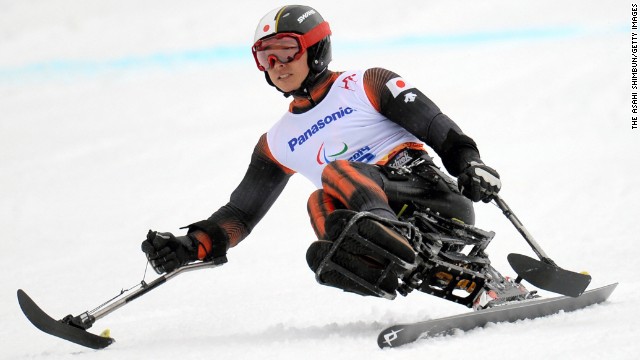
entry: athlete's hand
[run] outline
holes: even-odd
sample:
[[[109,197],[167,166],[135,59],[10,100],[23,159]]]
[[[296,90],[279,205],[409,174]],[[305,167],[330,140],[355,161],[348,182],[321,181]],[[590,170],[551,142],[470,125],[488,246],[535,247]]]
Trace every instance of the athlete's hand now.
[[[147,235],[147,239],[141,243],[142,250],[146,255],[154,270],[159,274],[172,271],[179,267],[189,263],[198,259],[198,241],[191,235],[176,237],[172,234],[168,232],[158,232],[150,230]]]
[[[458,178],[458,186],[463,195],[475,202],[482,200],[484,202],[490,202],[494,196],[500,191],[501,185],[500,177],[496,170],[480,162],[471,161],[460,176]]]

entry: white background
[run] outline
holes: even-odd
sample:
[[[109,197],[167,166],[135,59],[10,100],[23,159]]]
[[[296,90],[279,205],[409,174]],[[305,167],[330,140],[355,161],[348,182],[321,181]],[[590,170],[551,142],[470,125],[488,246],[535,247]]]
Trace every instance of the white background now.
[[[478,142],[484,161],[501,172],[504,198],[553,259],[567,269],[590,271],[595,287],[619,281],[620,285],[607,304],[539,320],[490,326],[460,335],[423,341],[396,350],[379,350],[375,342],[378,332],[389,324],[448,316],[469,310],[419,292],[391,301],[361,297],[318,285],[304,260],[306,248],[314,238],[304,207],[313,185],[296,175],[276,204],[247,240],[229,252],[229,263],[221,268],[185,274],[103,319],[91,329],[95,334],[108,327],[118,342],[103,351],[92,351],[41,333],[25,320],[16,301],[16,289],[23,288],[54,318],[91,309],[142,278],[146,260],[138,248],[148,229],[183,233],[178,228],[206,217],[224,203],[243,175],[256,140],[287,108],[288,101],[266,84],[249,53],[255,27],[261,16],[281,3],[156,0],[4,1],[0,1],[0,242],[0,357],[4,359],[204,359],[334,359],[495,358],[500,359],[583,358],[632,359],[638,351],[637,268],[639,130],[631,130],[631,6],[628,2],[526,1],[309,1],[333,26],[334,71],[379,66],[394,70],[425,93]],[[522,238],[494,205],[477,204],[477,226],[498,233],[489,249],[493,264],[506,275],[513,275],[505,259],[508,252],[532,253]]]

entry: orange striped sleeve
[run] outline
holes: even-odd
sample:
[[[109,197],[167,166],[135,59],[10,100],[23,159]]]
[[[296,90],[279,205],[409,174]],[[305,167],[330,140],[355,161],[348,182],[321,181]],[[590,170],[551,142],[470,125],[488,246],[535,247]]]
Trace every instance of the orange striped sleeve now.
[[[385,93],[386,84],[389,80],[398,76],[398,75],[391,71],[381,68],[370,68],[365,71],[363,84],[365,92],[369,100],[376,110],[380,113],[383,104],[385,101],[385,95],[388,91]]]

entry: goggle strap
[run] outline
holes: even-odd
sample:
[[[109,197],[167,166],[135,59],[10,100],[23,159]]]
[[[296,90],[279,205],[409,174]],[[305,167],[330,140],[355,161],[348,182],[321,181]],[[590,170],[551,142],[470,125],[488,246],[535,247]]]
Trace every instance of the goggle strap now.
[[[308,47],[313,45],[325,38],[326,36],[331,35],[331,31],[328,22],[324,21],[319,24],[300,38],[301,43],[301,47],[306,50]]]

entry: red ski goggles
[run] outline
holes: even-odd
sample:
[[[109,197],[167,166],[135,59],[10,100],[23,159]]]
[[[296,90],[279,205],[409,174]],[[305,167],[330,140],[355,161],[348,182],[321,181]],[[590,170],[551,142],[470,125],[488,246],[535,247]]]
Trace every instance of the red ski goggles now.
[[[288,63],[298,59],[303,55],[307,48],[317,43],[331,33],[328,22],[323,22],[304,35],[293,33],[279,33],[258,41],[253,45],[252,50],[257,67],[261,71],[265,71],[272,68],[277,61],[281,63]]]

